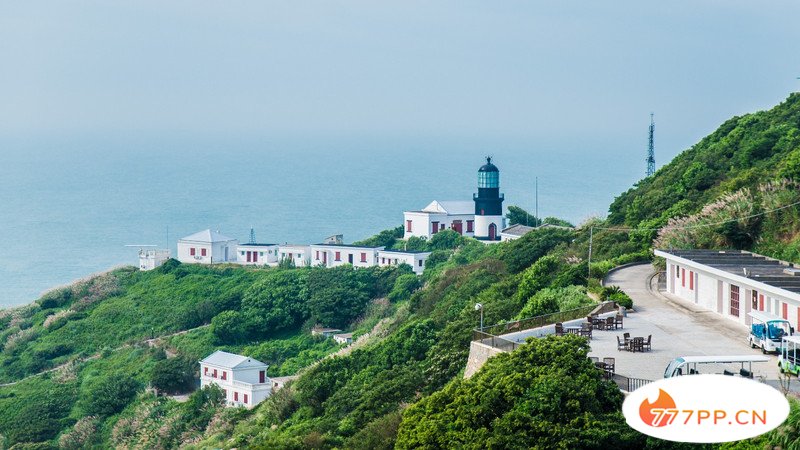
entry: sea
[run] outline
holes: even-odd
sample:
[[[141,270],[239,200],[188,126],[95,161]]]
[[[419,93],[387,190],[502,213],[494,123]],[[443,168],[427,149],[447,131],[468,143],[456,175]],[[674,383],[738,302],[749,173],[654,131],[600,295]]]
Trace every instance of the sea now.
[[[44,134],[0,137],[0,308],[31,303],[47,290],[116,266],[137,264],[137,245],[155,245],[175,251],[178,238],[209,228],[246,242],[253,227],[258,242],[315,244],[330,235],[343,234],[345,242],[352,242],[402,224],[404,210],[421,209],[433,200],[471,200],[477,184],[477,171],[489,154],[500,170],[501,191],[505,194],[505,206],[518,205],[533,212],[537,202],[540,217],[557,216],[577,224],[593,216],[604,216],[612,199],[641,179],[645,169],[644,152],[640,140],[626,143],[530,137],[449,137],[300,134],[280,136],[264,135],[229,135],[170,132],[124,133]]]

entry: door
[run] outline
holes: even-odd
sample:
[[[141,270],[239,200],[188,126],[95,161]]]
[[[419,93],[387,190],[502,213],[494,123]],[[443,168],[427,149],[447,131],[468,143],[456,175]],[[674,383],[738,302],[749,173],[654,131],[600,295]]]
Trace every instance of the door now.
[[[455,231],[459,233],[459,235],[463,235],[462,222],[461,220],[454,220],[452,223],[451,228]]]
[[[352,265],[354,261],[353,254],[349,254],[348,257],[348,263]]]
[[[497,228],[495,224],[493,222],[489,227],[489,240],[495,240],[496,238],[497,232]]]
[[[258,261],[258,252],[253,251],[253,256],[252,258],[254,263],[257,263]]]
[[[246,254],[246,262],[251,262],[251,251],[247,251]]]

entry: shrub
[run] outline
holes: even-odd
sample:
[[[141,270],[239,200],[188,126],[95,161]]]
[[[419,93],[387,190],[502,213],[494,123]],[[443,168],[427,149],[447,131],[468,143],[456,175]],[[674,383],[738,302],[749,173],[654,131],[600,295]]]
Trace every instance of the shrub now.
[[[420,285],[420,280],[415,274],[404,274],[397,278],[391,291],[388,296],[388,299],[393,302],[403,301],[409,299],[411,295]]]
[[[628,309],[633,309],[633,302],[631,298],[627,294],[623,292],[619,292],[608,296],[607,300],[616,302],[618,305],[623,306]]]
[[[195,367],[196,363],[184,357],[177,357],[159,360],[153,368],[150,379],[152,386],[161,391],[172,394],[185,392],[191,389],[193,385]]]
[[[83,393],[82,398],[87,413],[91,415],[104,416],[109,416],[117,413],[123,410],[135,397],[140,386],[136,380],[121,372],[109,374],[92,383]]]

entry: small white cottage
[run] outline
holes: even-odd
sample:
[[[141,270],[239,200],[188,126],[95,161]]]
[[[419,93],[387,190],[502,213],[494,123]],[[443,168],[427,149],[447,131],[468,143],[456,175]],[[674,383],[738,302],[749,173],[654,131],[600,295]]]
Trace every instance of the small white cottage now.
[[[221,351],[216,351],[200,361],[201,381],[201,388],[213,384],[219,386],[224,392],[227,405],[232,406],[242,406],[251,408],[270,396],[272,389],[272,382],[266,374],[267,365],[257,360],[244,356]]]
[[[180,262],[185,263],[191,263],[210,264],[236,261],[236,255],[238,240],[223,235],[218,232],[207,229],[178,240],[177,247],[177,257]]]

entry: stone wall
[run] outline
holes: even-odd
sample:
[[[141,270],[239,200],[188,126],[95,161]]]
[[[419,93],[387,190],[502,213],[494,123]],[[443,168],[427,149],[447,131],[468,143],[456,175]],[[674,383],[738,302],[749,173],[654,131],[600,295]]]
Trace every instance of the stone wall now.
[[[464,374],[464,378],[469,378],[478,371],[489,358],[505,351],[481,343],[473,340],[470,345],[470,351],[467,365]]]

